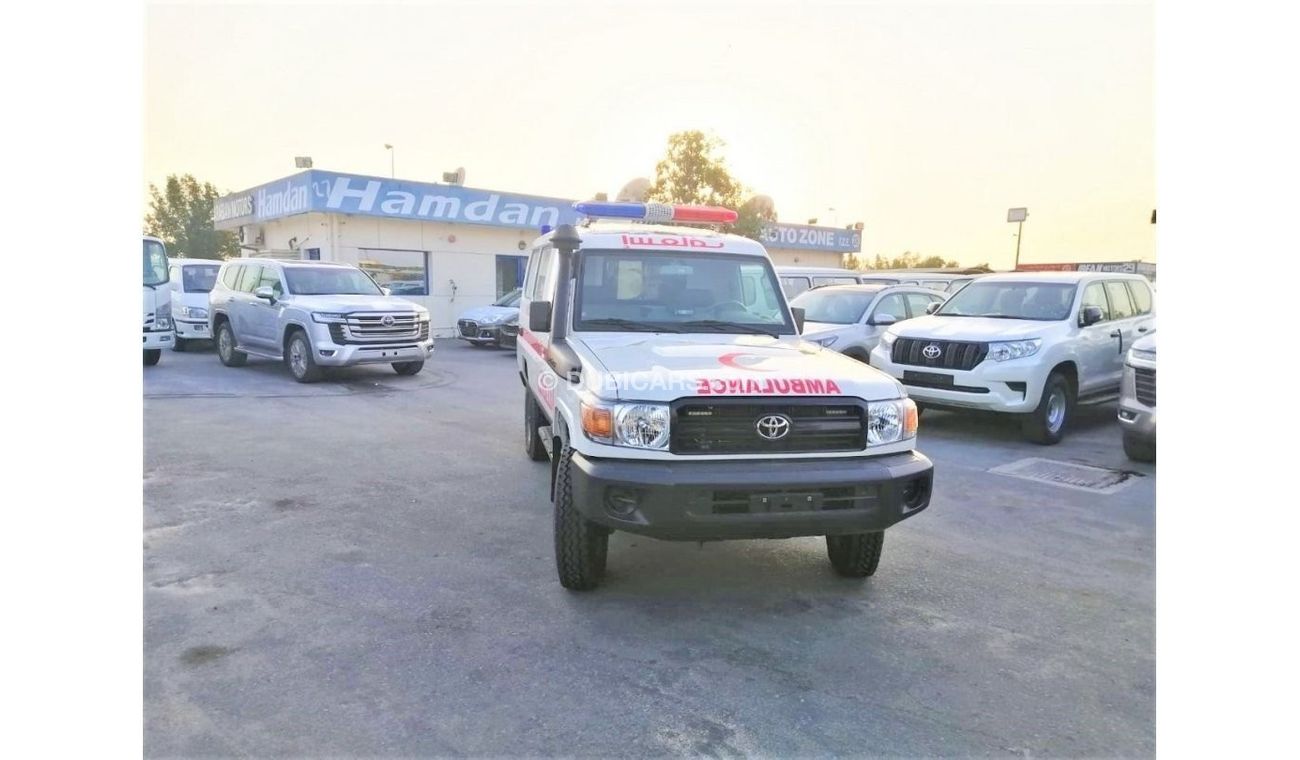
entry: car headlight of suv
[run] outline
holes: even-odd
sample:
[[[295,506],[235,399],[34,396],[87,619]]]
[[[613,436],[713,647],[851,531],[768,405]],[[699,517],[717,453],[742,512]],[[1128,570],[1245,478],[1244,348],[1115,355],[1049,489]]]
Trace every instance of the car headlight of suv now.
[[[185,306],[181,306],[179,312],[181,318],[192,319],[206,319],[208,316],[207,308]]]
[[[907,440],[916,436],[919,419],[915,402],[908,397],[895,400],[880,402],[872,402],[868,404],[868,446],[875,446]]]
[[[426,322],[430,321],[430,315],[428,310],[424,310],[416,312],[416,322]]]
[[[1129,364],[1134,360],[1152,362],[1156,362],[1156,352],[1152,350],[1144,350],[1135,348],[1131,348],[1128,352],[1127,357]]]
[[[346,315],[342,313],[320,312],[312,312],[312,318],[315,322],[328,324],[335,323],[344,323],[346,320]]]
[[[613,445],[644,449],[667,450],[669,443],[670,414],[668,406],[663,404],[636,403],[605,405],[591,404],[581,402],[582,430],[593,441]]]
[[[1041,345],[1041,339],[1026,339],[1017,341],[995,342],[989,344],[988,357],[999,362],[1031,356],[1038,352]]]

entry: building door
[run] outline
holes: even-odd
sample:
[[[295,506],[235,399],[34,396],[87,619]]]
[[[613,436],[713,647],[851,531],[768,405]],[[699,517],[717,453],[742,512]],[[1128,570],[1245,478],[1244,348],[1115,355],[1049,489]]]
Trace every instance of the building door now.
[[[496,255],[496,297],[498,298],[522,286],[524,281],[528,258],[526,256]]]

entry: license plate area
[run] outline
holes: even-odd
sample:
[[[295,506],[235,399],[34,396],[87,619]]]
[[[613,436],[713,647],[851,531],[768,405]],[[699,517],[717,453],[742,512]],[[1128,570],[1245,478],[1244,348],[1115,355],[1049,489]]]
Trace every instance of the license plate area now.
[[[749,513],[792,512],[813,511],[822,509],[823,494],[819,493],[798,493],[777,492],[753,494],[749,499]]]
[[[923,386],[941,388],[949,388],[953,386],[955,382],[954,376],[949,374],[904,370],[904,383],[909,383]]]

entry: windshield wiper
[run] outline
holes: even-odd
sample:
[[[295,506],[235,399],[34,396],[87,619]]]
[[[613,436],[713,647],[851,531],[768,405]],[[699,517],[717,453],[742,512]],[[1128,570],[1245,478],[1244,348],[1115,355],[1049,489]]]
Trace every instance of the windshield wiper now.
[[[695,320],[678,323],[682,328],[711,328],[715,331],[737,330],[746,333],[767,335],[774,338],[778,337],[778,333],[773,330],[755,325],[722,320],[708,319],[706,320]]]
[[[620,318],[600,318],[596,319],[585,319],[580,322],[582,327],[593,326],[610,327],[630,331],[677,333],[682,331],[660,324],[636,321]]]

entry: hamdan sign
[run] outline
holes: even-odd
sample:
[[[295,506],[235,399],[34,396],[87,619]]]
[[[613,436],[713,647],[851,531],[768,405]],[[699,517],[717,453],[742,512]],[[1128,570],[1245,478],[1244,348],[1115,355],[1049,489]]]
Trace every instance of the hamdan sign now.
[[[339,213],[424,221],[451,222],[533,229],[578,221],[579,217],[570,200],[502,193],[459,186],[407,181],[311,170],[218,200],[213,220],[220,229],[308,212]]]

